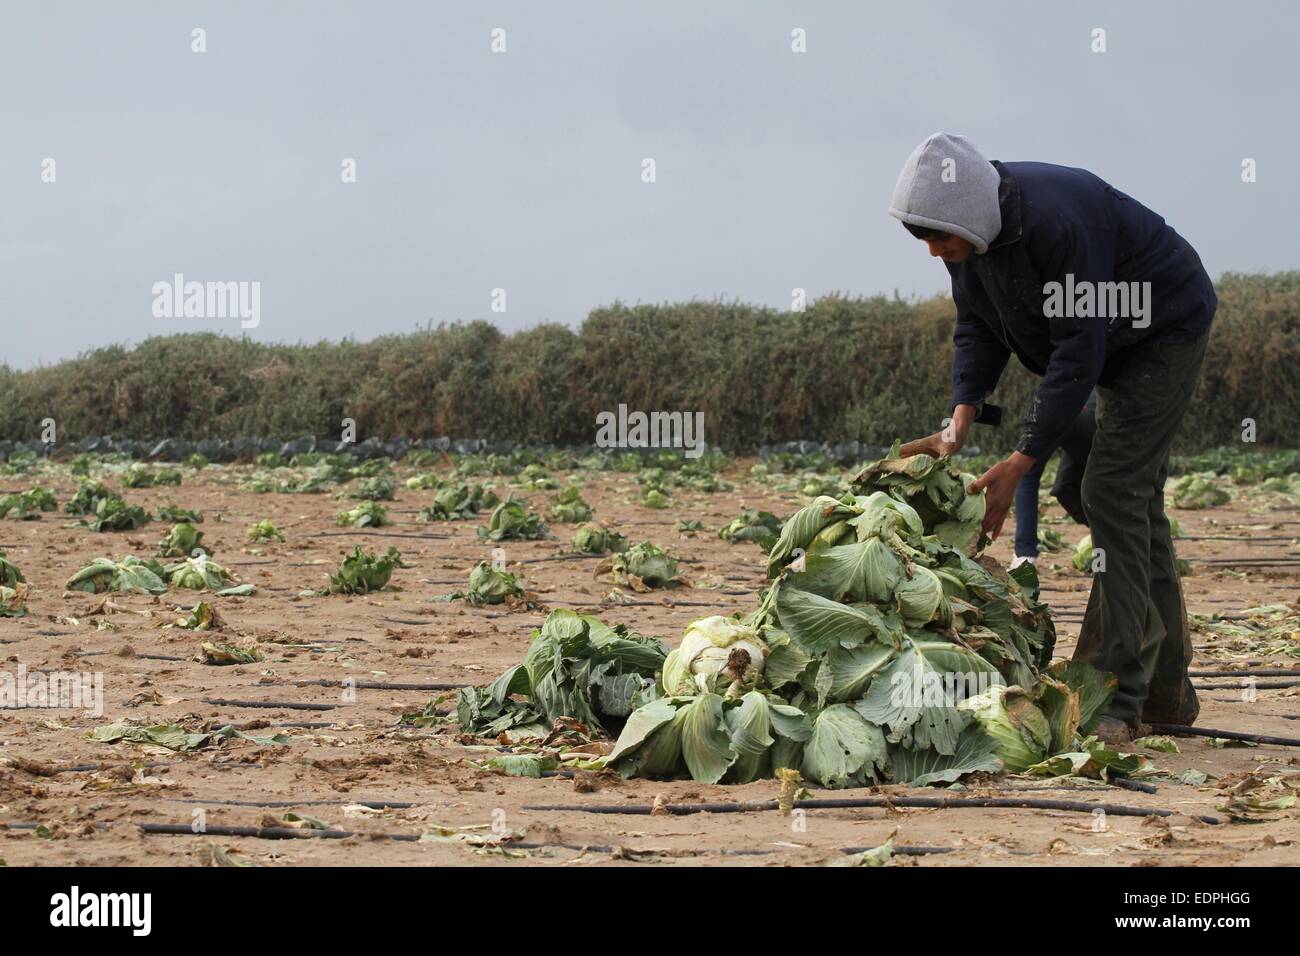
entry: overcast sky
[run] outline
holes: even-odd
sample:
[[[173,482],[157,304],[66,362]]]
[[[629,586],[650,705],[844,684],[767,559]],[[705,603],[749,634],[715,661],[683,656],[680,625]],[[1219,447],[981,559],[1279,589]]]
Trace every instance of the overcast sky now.
[[[990,158],[1039,160],[1086,167],[1165,216],[1199,251],[1210,273],[1295,269],[1300,248],[1300,129],[1296,122],[1298,5],[1286,2],[953,3],[775,2],[394,2],[4,2],[0,19],[0,361],[17,368],[56,361],[95,346],[206,327],[274,342],[369,337],[445,320],[488,318],[507,330],[550,320],[576,324],[600,304],[726,297],[788,309],[792,292],[925,295],[947,290],[947,273],[884,212],[899,169],[915,145],[936,129],[965,134]],[[261,325],[242,334],[237,320],[154,318],[152,286],[177,272],[192,280],[260,281]],[[1257,160],[1258,182],[1240,181],[1245,157]],[[191,52],[193,28],[206,30],[206,53]],[[491,311],[493,288],[506,289],[506,313]],[[341,182],[343,159],[356,159],[356,183]],[[506,53],[491,52],[493,29],[505,30]],[[1106,53],[1092,52],[1094,27],[1105,29]],[[642,159],[655,160],[656,182],[642,182]],[[794,29],[806,31],[806,53],[791,51]],[[41,182],[44,160],[54,159],[55,182]]]

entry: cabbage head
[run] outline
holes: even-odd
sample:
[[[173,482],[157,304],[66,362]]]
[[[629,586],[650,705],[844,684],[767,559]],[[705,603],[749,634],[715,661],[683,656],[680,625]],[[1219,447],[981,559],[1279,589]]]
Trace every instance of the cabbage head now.
[[[722,616],[712,616],[696,620],[686,629],[680,646],[669,654],[664,664],[662,679],[665,693],[671,696],[685,696],[733,687],[739,692],[746,687],[752,687],[761,677],[768,649],[754,628]]]

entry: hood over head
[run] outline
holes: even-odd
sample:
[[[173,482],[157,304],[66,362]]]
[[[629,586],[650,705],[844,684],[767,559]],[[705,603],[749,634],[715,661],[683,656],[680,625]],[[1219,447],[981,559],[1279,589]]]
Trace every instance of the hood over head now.
[[[984,254],[1001,229],[1001,215],[998,198],[1000,182],[1000,172],[966,139],[960,135],[938,132],[929,137],[914,150],[900,173],[889,209],[891,215],[905,223],[951,233],[971,242],[978,254]]]

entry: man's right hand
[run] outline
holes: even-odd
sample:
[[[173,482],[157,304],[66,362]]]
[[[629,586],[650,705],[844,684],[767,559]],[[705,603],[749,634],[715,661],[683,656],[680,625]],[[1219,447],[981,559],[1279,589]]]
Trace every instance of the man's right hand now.
[[[941,431],[926,437],[909,442],[900,447],[900,456],[907,457],[918,454],[926,454],[936,457],[956,455],[964,445],[967,432],[977,413],[977,408],[972,405],[958,405],[954,410],[950,423]]]

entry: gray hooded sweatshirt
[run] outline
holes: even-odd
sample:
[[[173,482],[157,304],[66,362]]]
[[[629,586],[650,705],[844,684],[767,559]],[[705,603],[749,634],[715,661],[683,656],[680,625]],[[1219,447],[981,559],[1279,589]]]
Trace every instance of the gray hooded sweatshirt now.
[[[960,135],[938,132],[926,139],[911,155],[900,173],[888,212],[902,222],[954,234],[971,242],[978,254],[984,254],[1001,229],[1002,224],[999,203],[1000,174],[974,145]]]

